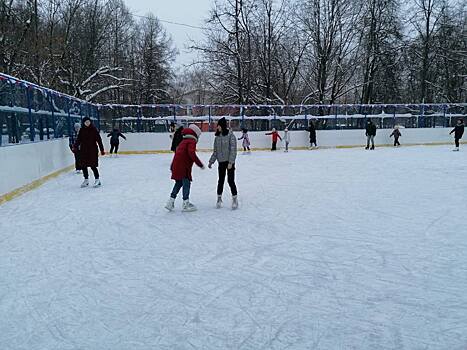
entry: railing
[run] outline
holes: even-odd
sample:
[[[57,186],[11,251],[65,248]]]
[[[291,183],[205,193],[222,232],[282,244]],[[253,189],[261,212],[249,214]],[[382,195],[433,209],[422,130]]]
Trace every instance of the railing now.
[[[467,117],[467,103],[447,104],[396,104],[354,105],[208,105],[118,105],[112,104],[102,105],[94,104],[0,73],[0,126],[1,130],[0,145],[40,141],[69,136],[73,133],[73,124],[87,116],[94,120],[98,128],[106,132],[117,126],[122,132],[168,132],[172,123],[195,123],[201,127],[203,131],[213,131],[218,119],[225,116],[233,130],[244,128],[253,131],[269,130],[274,127],[280,131],[286,127],[292,130],[305,130],[312,119],[317,130],[363,129],[370,118],[379,128],[392,128],[396,125],[406,128],[450,127],[456,123],[456,119]]]

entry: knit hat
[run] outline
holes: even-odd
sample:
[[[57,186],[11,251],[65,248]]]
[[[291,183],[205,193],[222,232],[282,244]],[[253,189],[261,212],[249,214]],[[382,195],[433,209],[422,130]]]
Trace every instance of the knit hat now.
[[[77,131],[81,128],[81,124],[79,123],[75,123],[74,126],[75,131]]]
[[[195,124],[191,124],[190,123],[189,128],[194,131],[198,139],[199,139],[200,136],[202,132],[200,128],[196,125]]]
[[[222,118],[218,120],[218,125],[221,126],[221,127],[224,133],[227,129],[227,122],[225,118],[225,117]]]

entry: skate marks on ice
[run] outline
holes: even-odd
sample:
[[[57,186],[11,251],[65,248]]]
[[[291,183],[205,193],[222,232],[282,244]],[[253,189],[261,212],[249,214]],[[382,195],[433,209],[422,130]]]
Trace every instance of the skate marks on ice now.
[[[448,349],[460,349],[467,344],[466,247],[462,215],[466,208],[464,193],[454,179],[465,170],[463,153],[448,152],[442,147],[398,149],[382,149],[372,153],[359,150],[324,150],[319,152],[257,153],[238,159],[237,170],[240,210],[215,209],[217,170],[195,170],[191,198],[199,211],[192,213],[181,213],[181,198],[176,201],[176,212],[168,213],[163,207],[173,184],[169,179],[170,155],[124,157],[101,160],[102,189],[80,189],[81,176],[69,173],[1,207],[0,238],[0,314],[6,316],[0,324],[0,349],[58,348],[63,349],[192,349]],[[230,203],[229,189],[226,183],[223,203]],[[205,162],[208,155],[200,154]]]

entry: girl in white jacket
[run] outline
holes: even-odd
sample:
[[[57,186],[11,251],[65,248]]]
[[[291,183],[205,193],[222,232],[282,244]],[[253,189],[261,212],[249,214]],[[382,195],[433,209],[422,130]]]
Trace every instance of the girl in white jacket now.
[[[285,148],[284,152],[288,152],[288,150],[289,144],[291,140],[289,130],[287,128],[284,130],[284,134],[283,139],[285,143]]]

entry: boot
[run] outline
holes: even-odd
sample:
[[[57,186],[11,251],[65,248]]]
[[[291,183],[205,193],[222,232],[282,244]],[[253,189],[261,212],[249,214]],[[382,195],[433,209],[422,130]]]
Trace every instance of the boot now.
[[[369,150],[369,146],[367,146],[366,145],[365,150]]]
[[[93,186],[95,188],[100,187],[102,185],[100,179],[95,179],[95,182]]]
[[[89,186],[89,180],[87,179],[85,179],[81,185],[81,188],[84,188]]]
[[[232,210],[236,210],[238,207],[238,198],[237,196],[233,196],[232,199]]]
[[[174,198],[170,197],[165,207],[166,209],[170,211],[174,210],[174,206],[175,200]]]
[[[192,212],[197,210],[196,206],[189,202],[189,200],[184,200],[183,203],[183,210],[181,211],[188,212]]]
[[[222,197],[221,195],[218,195],[217,198],[216,208],[219,209],[222,207],[222,202],[223,204]]]

